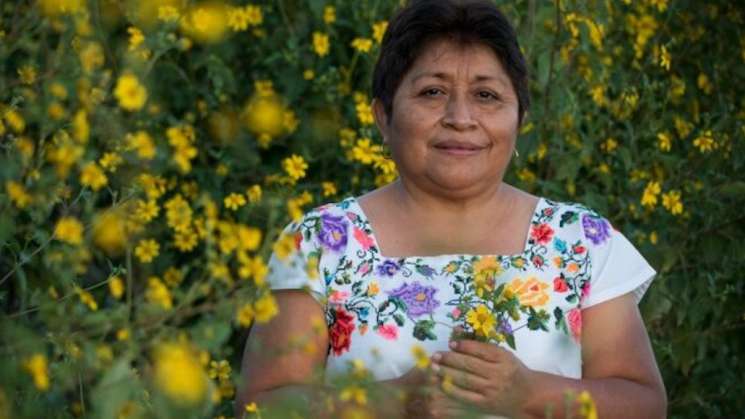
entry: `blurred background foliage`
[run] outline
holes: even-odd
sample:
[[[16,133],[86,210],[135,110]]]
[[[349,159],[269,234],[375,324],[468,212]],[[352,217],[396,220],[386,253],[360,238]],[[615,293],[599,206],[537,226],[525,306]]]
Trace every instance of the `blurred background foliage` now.
[[[399,1],[279,0],[252,3],[174,0],[21,0],[0,2],[0,286],[0,417],[230,417],[243,345],[250,323],[270,320],[278,308],[264,284],[267,256],[288,243],[273,244],[282,226],[311,207],[361,193],[394,180],[397,174],[374,128],[369,103],[371,74],[383,33]],[[660,273],[640,306],[668,389],[670,417],[739,417],[745,409],[740,389],[745,370],[745,343],[743,206],[745,194],[745,12],[733,2],[680,0],[558,1],[521,0],[496,2],[515,24],[531,70],[532,105],[507,180],[533,193],[556,199],[582,202],[599,211],[632,240]],[[358,387],[355,400],[364,408]]]

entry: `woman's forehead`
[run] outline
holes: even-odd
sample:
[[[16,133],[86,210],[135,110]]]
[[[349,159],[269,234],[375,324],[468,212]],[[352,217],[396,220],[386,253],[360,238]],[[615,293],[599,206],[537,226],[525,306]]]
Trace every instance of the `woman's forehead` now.
[[[434,78],[449,82],[459,78],[465,78],[470,82],[487,82],[492,81],[502,84],[509,84],[509,78],[503,68],[499,59],[490,47],[481,43],[458,43],[446,40],[432,42],[425,46],[421,54],[413,64],[407,75],[410,83],[414,83],[422,79]]]

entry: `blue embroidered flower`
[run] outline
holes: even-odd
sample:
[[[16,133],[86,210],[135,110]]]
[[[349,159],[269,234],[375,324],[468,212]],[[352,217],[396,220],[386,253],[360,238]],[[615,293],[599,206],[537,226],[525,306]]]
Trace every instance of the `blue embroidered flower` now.
[[[377,269],[378,274],[382,276],[386,276],[390,277],[394,275],[400,268],[398,264],[394,261],[390,260],[386,260],[383,264],[378,266]]]

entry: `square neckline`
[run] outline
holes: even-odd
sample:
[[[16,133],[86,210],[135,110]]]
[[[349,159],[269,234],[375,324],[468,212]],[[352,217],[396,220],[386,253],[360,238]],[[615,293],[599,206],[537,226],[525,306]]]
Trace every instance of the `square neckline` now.
[[[372,224],[361,206],[356,196],[350,196],[348,199],[355,205],[357,214],[367,226],[370,232],[369,236],[374,248],[377,249],[378,254],[382,259],[399,260],[435,260],[447,258],[447,261],[461,257],[475,257],[479,258],[490,257],[494,257],[498,259],[511,259],[519,257],[523,257],[530,252],[530,242],[532,227],[546,203],[545,199],[539,196],[531,216],[524,239],[522,251],[518,253],[506,254],[479,254],[459,253],[431,255],[389,256],[383,254],[380,247],[374,230]]]

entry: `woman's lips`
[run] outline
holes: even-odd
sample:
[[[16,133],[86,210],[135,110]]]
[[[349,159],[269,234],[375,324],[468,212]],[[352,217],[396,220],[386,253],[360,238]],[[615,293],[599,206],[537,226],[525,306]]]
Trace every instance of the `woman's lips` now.
[[[484,147],[458,146],[435,146],[435,149],[446,154],[454,156],[468,156],[477,154],[483,150],[484,150]]]

